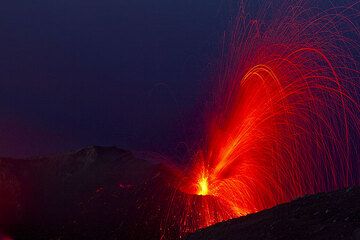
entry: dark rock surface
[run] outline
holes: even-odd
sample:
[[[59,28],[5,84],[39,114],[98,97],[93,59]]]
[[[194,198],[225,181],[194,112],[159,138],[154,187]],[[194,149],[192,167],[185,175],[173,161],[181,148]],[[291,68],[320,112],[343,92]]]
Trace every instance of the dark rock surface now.
[[[254,214],[220,223],[198,231],[190,235],[186,240],[245,240],[266,239],[273,240],[288,239],[292,240],[301,239],[307,240],[346,239],[352,239],[356,240],[360,239],[360,186],[329,193],[322,193],[303,197],[288,203],[282,204],[270,209],[259,212]]]
[[[162,164],[157,164],[137,158],[130,152],[113,147],[102,147],[94,146],[67,154],[58,156],[27,159],[0,159],[0,233],[4,232],[16,239],[159,239],[159,217],[161,213],[160,205],[164,205],[156,197],[161,193],[166,197],[171,187],[163,186],[165,174]]]

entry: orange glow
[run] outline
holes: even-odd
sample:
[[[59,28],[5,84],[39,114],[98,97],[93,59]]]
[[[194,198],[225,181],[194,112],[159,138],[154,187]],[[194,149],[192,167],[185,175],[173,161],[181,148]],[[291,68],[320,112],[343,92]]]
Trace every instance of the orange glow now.
[[[198,190],[197,194],[199,195],[203,195],[203,196],[208,194],[208,179],[205,177],[201,177],[198,181]]]

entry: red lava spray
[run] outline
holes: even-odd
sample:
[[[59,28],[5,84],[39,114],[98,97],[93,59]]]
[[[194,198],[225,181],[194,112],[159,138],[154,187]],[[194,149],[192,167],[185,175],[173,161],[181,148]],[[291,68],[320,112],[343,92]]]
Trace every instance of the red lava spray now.
[[[204,144],[195,152],[190,165],[185,169],[178,169],[176,192],[172,195],[168,215],[162,219],[162,238],[167,238],[170,227],[177,225],[180,236],[217,222],[259,211],[304,195],[324,191],[328,191],[359,183],[359,158],[356,154],[359,136],[359,76],[358,59],[359,53],[357,24],[359,19],[358,7],[357,3],[345,8],[332,8],[324,12],[305,7],[299,2],[274,12],[271,20],[263,20],[260,13],[255,22],[244,15],[240,15],[229,39],[228,54],[224,62],[225,67],[220,75],[207,124],[207,136],[203,139]]]

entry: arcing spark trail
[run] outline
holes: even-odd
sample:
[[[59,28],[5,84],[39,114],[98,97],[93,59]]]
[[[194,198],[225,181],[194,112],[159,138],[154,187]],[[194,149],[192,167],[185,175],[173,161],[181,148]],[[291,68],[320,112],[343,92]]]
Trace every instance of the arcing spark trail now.
[[[217,222],[259,211],[306,194],[332,190],[359,183],[359,157],[357,153],[359,145],[359,75],[359,36],[357,26],[359,18],[358,7],[356,3],[349,7],[343,8],[332,8],[325,12],[296,5],[284,4],[280,10],[275,11],[271,21],[265,20],[259,15],[255,21],[240,15],[229,41],[228,54],[224,63],[225,67],[215,90],[215,102],[211,109],[207,125],[207,134],[203,146],[196,151],[189,167],[177,170],[178,191],[173,194],[169,211],[162,224],[163,236],[166,237],[169,225],[176,225],[180,227],[180,235]]]

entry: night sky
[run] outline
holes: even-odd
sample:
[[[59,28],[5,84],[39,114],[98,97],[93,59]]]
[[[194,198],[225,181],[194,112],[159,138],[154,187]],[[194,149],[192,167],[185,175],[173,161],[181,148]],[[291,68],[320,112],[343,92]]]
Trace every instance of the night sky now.
[[[13,0],[2,2],[0,9],[0,91],[0,156],[19,157],[57,153],[92,145],[116,145],[125,149],[162,152],[171,151],[182,141],[187,141],[193,130],[184,126],[189,125],[195,128],[201,114],[201,104],[207,79],[211,76],[213,68],[221,51],[221,40],[234,12],[234,2],[201,0],[168,1],[164,0],[154,1],[144,0],[130,1],[108,0],[46,0],[24,1]]]
[[[224,33],[229,31],[240,1],[232,0],[176,0],[172,1],[164,0],[85,0],[10,0],[1,2],[0,12],[0,156],[18,157],[53,154],[76,149],[91,145],[114,145],[126,149],[139,151],[174,152],[182,142],[189,144],[201,134],[204,106],[210,87],[209,83],[215,76],[223,46]],[[258,1],[250,1],[249,12],[256,10],[260,5]],[[331,0],[324,5],[334,4]]]

